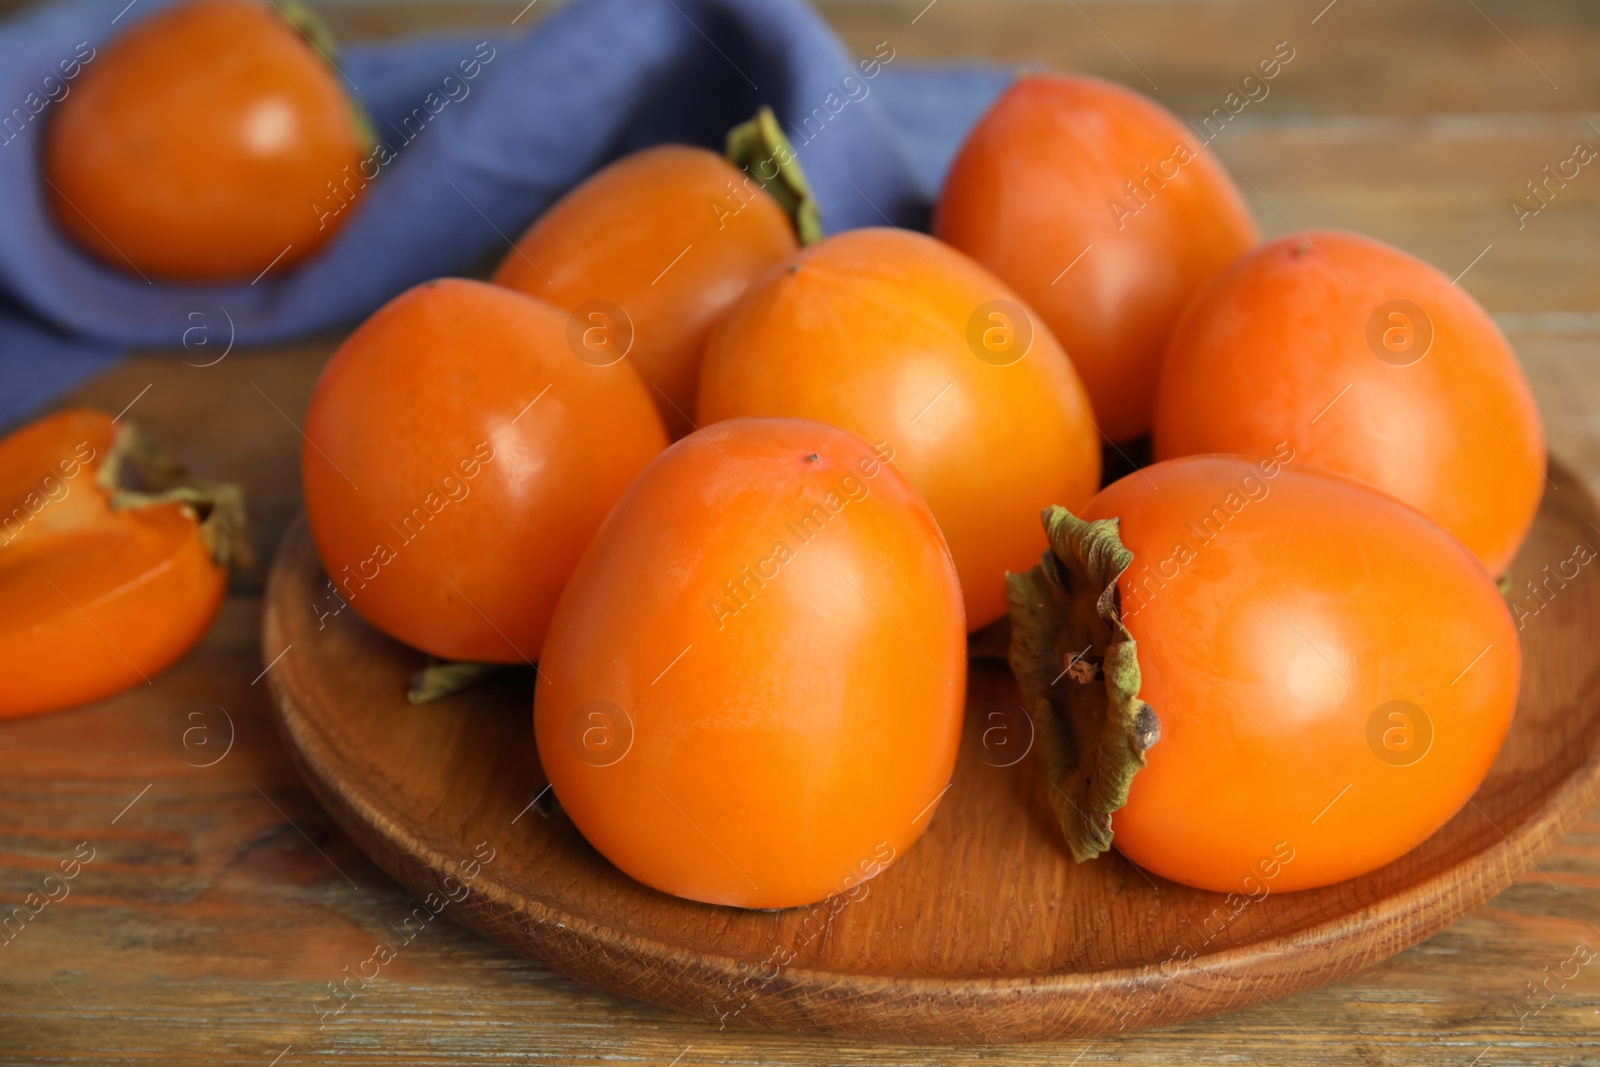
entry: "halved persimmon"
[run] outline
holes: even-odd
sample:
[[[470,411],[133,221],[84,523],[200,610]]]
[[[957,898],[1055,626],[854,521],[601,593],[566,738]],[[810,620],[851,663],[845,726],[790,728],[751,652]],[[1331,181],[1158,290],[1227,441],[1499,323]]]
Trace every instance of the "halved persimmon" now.
[[[214,619],[226,590],[228,557],[242,549],[242,509],[236,488],[190,482],[136,431],[98,410],[64,410],[20,429],[0,442],[0,677],[0,718],[56,710],[102,698],[156,676],[197,642]],[[143,488],[124,488],[126,480],[136,480]]]

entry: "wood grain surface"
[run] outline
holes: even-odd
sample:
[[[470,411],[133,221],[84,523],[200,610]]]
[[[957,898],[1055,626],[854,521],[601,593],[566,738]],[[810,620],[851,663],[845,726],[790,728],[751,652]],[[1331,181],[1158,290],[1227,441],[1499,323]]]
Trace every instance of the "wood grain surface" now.
[[[48,906],[0,949],[0,1064],[276,1063],[841,1064],[1103,1063],[1600,1064],[1600,959],[1585,963],[1600,941],[1600,811],[1591,811],[1549,855],[1492,900],[1426,941],[1342,983],[1208,1020],[1127,1036],[1028,1046],[911,1049],[736,1030],[586,989],[446,921],[431,922],[338,1017],[326,1018],[331,988],[420,903],[366,860],[310,796],[275,734],[260,670],[260,568],[240,574],[218,624],[193,654],[149,685],[84,710],[0,726],[0,902],[18,903],[83,842],[95,851],[65,899]],[[888,39],[906,63],[956,57],[1087,70],[1139,86],[1188,119],[1210,112],[1255,60],[1286,39],[1297,52],[1264,101],[1251,105],[1214,141],[1268,234],[1328,224],[1359,229],[1404,247],[1454,276],[1496,316],[1526,362],[1553,444],[1592,483],[1600,480],[1600,175],[1586,169],[1520,230],[1507,203],[1580,140],[1600,144],[1600,12],[1593,4],[1463,0],[1074,3],[917,1],[832,3],[822,8],[858,52]],[[297,428],[316,372],[338,339],[330,336],[270,350],[240,351],[204,370],[152,352],[126,361],[66,399],[129,412],[205,475],[242,481],[250,492],[264,561],[298,509]],[[345,37],[391,35],[447,25],[507,26],[525,2],[467,5],[364,3],[321,8]]]

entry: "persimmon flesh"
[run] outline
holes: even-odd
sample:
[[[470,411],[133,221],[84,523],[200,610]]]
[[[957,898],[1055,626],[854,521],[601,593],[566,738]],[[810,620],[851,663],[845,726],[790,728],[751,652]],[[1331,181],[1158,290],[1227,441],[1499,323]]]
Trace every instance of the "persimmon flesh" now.
[[[151,680],[179,658],[207,632],[226,592],[227,568],[217,558],[193,504],[176,500],[139,506],[113,506],[114,487],[102,484],[101,473],[117,442],[118,428],[108,413],[79,407],[52,414],[18,430],[0,442],[0,677],[0,718],[62,709],[102,698]]]

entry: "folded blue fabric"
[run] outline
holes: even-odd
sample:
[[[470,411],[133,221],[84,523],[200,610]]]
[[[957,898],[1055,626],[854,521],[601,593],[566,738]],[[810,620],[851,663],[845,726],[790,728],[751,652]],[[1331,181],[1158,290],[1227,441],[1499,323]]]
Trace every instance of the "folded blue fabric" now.
[[[69,0],[29,10],[0,26],[0,133],[0,422],[10,423],[135,346],[180,349],[194,322],[222,319],[238,345],[276,342],[354,322],[408,286],[432,277],[461,272],[507,246],[550,202],[605,162],[652,143],[681,142],[720,147],[726,130],[768,103],[784,123],[814,188],[828,231],[872,225],[921,226],[948,161],[966,130],[1011,77],[999,68],[908,68],[891,39],[863,60],[852,59],[819,16],[796,0],[577,0],[544,19],[531,32],[445,36],[348,47],[337,60],[344,78],[369,112],[391,155],[339,234],[319,255],[289,271],[270,270],[255,282],[212,287],[150,282],[92,260],[55,229],[41,193],[40,156],[43,128],[72,82],[60,80],[59,61],[103,49],[117,34],[176,0]]]

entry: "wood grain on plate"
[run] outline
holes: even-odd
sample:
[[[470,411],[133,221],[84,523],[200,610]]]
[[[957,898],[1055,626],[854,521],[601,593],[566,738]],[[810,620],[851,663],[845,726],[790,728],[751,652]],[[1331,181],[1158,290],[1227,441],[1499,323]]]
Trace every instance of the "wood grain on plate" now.
[[[405,683],[423,657],[375,631],[332,596],[304,523],[287,534],[269,580],[263,628],[264,659],[295,648],[270,677],[284,739],[312,789],[344,829],[378,864],[442,914],[591,985],[728,1023],[904,1043],[998,1043],[1099,1035],[1185,1021],[1344,978],[1430,935],[1501,890],[1561,839],[1600,787],[1600,595],[1559,591],[1523,631],[1525,679],[1513,728],[1487,780],[1453,820],[1417,849],[1380,871],[1322,890],[1223,897],[1150,876],[1114,853],[1080,866],[1067,857],[1037,785],[1033,759],[984,742],[987,713],[1019,702],[1006,668],[976,663],[969,683],[968,721],[954,782],[921,840],[861,893],[781,912],[748,911],[681,901],[633,882],[591,849],[562,814],[531,803],[545,789],[531,737],[531,675],[418,709],[404,702]],[[1537,524],[1511,575],[1517,586],[1590,539],[1600,508],[1575,475],[1557,463]]]

